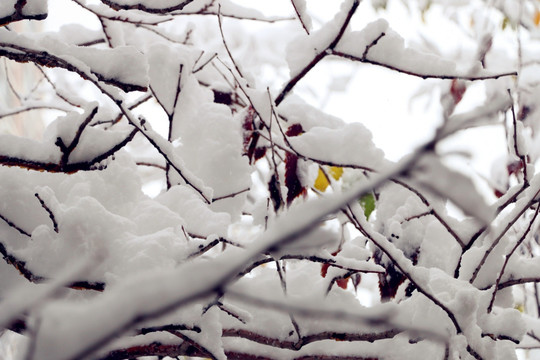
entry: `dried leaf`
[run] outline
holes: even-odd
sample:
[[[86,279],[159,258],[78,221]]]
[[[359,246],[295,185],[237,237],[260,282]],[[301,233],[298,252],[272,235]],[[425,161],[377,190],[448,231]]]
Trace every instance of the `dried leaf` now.
[[[298,158],[295,154],[287,153],[285,159],[285,184],[288,190],[287,195],[287,204],[290,205],[295,198],[301,195],[306,195],[306,190],[301,183],[298,176]]]
[[[270,180],[268,185],[268,189],[274,206],[274,210],[277,212],[279,208],[280,208],[283,202],[281,194],[279,187],[279,183],[278,180],[275,175],[273,175]]]

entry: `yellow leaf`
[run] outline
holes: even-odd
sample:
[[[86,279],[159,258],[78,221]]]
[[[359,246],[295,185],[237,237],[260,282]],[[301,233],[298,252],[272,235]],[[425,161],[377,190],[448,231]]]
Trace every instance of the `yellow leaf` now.
[[[322,192],[324,192],[329,185],[328,179],[326,177],[324,173],[320,167],[319,169],[318,175],[317,177],[314,184],[314,188]]]
[[[537,26],[538,27],[540,23],[540,12],[537,8],[534,13],[534,19],[533,19],[535,26]]]
[[[329,185],[330,185],[328,180],[325,174],[321,168],[319,166],[319,172],[314,184],[314,188],[322,192],[324,192]],[[342,167],[331,166],[329,169],[329,174],[333,179],[338,180],[340,179],[343,174],[343,170],[344,171]]]
[[[339,180],[341,177],[343,173],[343,168],[341,167],[331,166],[330,169],[330,174],[335,180]]]

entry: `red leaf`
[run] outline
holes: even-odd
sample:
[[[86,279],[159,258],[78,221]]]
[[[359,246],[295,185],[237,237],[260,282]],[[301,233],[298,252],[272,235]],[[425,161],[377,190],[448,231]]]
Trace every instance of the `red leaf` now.
[[[329,264],[327,263],[323,263],[321,267],[321,275],[323,278],[326,277],[327,272],[329,267]],[[341,250],[339,250],[332,253],[332,256],[336,256],[339,252]]]
[[[256,161],[260,159],[265,156],[267,149],[266,147],[257,147],[253,152],[253,157],[255,160]]]
[[[453,79],[451,84],[450,91],[451,94],[455,104],[458,104],[462,99],[465,92],[467,88],[465,82],[461,80],[455,79]]]
[[[492,190],[494,191],[494,195],[498,198],[502,197],[504,194],[504,193],[497,189]]]
[[[523,167],[523,163],[520,161],[515,161],[513,162],[512,162],[507,165],[507,169],[508,175],[517,174]]]
[[[339,279],[336,281],[337,285],[343,289],[347,289],[348,282],[350,278],[351,277],[346,277],[348,278],[340,279]]]
[[[324,279],[326,277],[329,266],[329,264],[328,263],[324,263],[323,265],[322,263],[321,270],[321,275]]]
[[[297,123],[290,126],[286,132],[286,135],[291,137],[294,136],[298,136],[304,133],[303,129],[301,125]]]

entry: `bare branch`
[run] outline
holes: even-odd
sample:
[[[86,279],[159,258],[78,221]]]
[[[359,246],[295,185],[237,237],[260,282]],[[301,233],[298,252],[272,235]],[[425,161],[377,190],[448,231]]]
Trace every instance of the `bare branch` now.
[[[35,197],[37,198],[41,205],[45,210],[48,214],[51,221],[52,222],[54,231],[57,233],[59,232],[58,225],[53,212],[51,210],[45,203],[38,193],[34,193]]]
[[[6,217],[4,215],[0,214],[0,219],[7,223],[8,225],[18,231],[19,233],[28,237],[31,237],[31,234],[30,234],[21,228],[11,221]]]

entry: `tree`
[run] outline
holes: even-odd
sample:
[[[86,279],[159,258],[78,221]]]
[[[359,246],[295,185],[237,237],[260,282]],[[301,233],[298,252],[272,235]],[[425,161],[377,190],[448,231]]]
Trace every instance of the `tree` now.
[[[15,0],[0,3],[0,51],[5,97],[14,98],[10,109],[2,109],[1,119],[34,113],[51,120],[40,140],[12,134],[0,134],[0,251],[4,260],[0,269],[0,324],[5,340],[14,332],[25,336],[17,341],[25,359],[123,359],[188,356],[221,359],[516,359],[516,349],[538,347],[540,299],[536,283],[540,280],[538,229],[540,177],[535,173],[537,133],[535,36],[540,19],[536,1],[492,2],[429,1],[403,2],[413,16],[424,18],[437,11],[462,30],[472,47],[445,57],[443,47],[425,40],[408,46],[387,21],[375,18],[352,25],[360,10],[379,15],[398,2],[344,0],[333,19],[320,25],[310,18],[309,1],[290,0],[290,17],[271,17],[228,0],[71,0],[100,23],[99,31],[71,23],[52,33],[16,30],[16,23],[47,20],[47,1]],[[431,138],[398,162],[389,161],[373,142],[370,131],[360,122],[347,123],[311,105],[294,93],[300,83],[331,61],[349,62],[358,67],[375,66],[426,80],[424,93],[438,94],[440,124]],[[460,133],[487,126],[505,130],[506,156],[480,185],[477,175],[452,166],[440,147]],[[14,71],[35,71],[39,74],[29,90],[23,93],[14,79]],[[246,30],[244,22],[264,24],[264,35]],[[278,84],[260,81],[266,68]],[[485,99],[468,95],[480,83]],[[465,97],[475,105],[460,107]],[[512,40],[515,50],[500,41]]]

